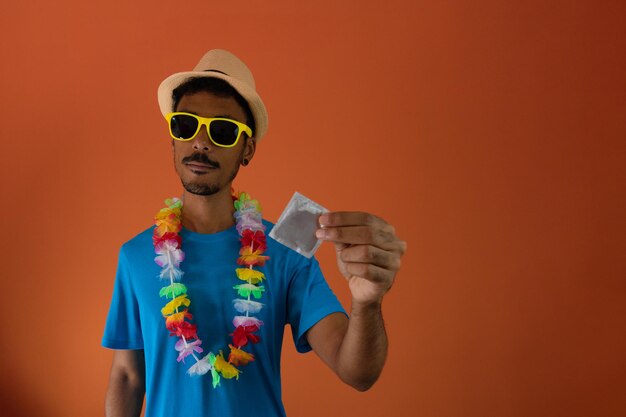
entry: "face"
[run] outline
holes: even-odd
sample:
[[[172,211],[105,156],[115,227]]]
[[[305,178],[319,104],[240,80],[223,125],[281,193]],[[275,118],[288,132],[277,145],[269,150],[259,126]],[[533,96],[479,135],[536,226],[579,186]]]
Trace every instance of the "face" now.
[[[199,195],[212,195],[225,188],[229,190],[233,181],[244,158],[250,161],[254,155],[255,147],[255,138],[246,138],[243,132],[236,146],[229,148],[220,147],[212,143],[204,125],[193,139],[185,142],[173,140],[173,152],[175,168],[185,189],[191,193]],[[179,102],[176,111],[195,114],[205,118],[223,117],[246,123],[245,112],[233,97],[219,97],[207,92],[199,92],[197,93],[184,95]]]

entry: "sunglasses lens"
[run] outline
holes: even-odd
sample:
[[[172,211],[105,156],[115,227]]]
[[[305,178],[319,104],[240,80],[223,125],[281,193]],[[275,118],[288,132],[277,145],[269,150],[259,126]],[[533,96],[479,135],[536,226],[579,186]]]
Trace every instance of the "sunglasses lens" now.
[[[235,124],[229,121],[223,120],[213,120],[210,124],[210,136],[217,144],[225,146],[230,146],[234,144],[239,134],[239,127]]]
[[[170,129],[173,136],[180,139],[188,139],[192,138],[195,134],[197,130],[198,126],[198,120],[192,116],[186,115],[176,115],[171,118],[170,125]]]

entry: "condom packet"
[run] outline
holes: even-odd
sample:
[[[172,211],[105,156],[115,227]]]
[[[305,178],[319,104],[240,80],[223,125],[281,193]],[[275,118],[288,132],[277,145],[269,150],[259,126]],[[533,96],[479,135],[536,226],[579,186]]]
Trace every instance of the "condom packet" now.
[[[269,234],[270,237],[282,244],[294,250],[307,258],[311,258],[318,248],[321,242],[314,234],[319,227],[318,219],[321,214],[329,211],[320,205],[299,193],[295,192],[288,204],[280,216],[277,222]]]

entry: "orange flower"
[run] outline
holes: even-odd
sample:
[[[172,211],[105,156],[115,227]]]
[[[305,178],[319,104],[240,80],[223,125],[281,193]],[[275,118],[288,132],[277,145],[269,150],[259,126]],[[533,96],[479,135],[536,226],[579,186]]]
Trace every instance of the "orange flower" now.
[[[155,222],[156,228],[154,233],[158,236],[162,236],[169,232],[177,233],[181,230],[182,226],[181,222],[179,217],[172,213],[164,217],[159,216],[155,217]]]
[[[243,246],[240,251],[240,256],[237,261],[238,265],[255,266],[253,265],[263,266],[269,258],[268,256],[263,256],[259,250],[252,251],[252,248],[249,246]]]
[[[192,315],[190,313],[189,314],[187,309],[184,309],[183,311],[176,313],[170,315],[166,317],[166,327],[170,327],[174,325],[173,324],[182,322],[186,319],[192,319]]]
[[[242,350],[229,344],[231,351],[229,355],[228,362],[236,366],[245,365],[254,360],[254,355],[253,355]]]

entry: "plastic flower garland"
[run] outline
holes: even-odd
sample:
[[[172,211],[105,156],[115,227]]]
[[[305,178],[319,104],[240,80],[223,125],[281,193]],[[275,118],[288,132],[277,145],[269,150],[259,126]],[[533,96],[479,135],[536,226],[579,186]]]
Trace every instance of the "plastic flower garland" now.
[[[162,308],[161,312],[165,319],[165,325],[171,336],[180,337],[175,346],[178,356],[177,361],[184,361],[186,357],[192,356],[196,362],[187,371],[189,375],[203,375],[211,371],[213,388],[220,384],[220,378],[238,378],[241,371],[236,367],[245,365],[254,360],[254,355],[241,349],[249,343],[258,343],[261,339],[255,333],[263,325],[262,321],[251,315],[259,312],[264,305],[250,298],[260,299],[265,287],[259,284],[266,278],[262,272],[254,269],[254,266],[263,266],[269,257],[261,255],[266,249],[265,227],[262,223],[261,209],[257,201],[250,198],[247,193],[242,192],[238,195],[233,194],[237,232],[240,236],[241,248],[237,262],[241,267],[235,269],[236,277],[243,282],[233,287],[240,298],[233,299],[233,307],[239,314],[234,316],[233,323],[232,344],[229,344],[230,352],[226,360],[221,350],[217,355],[211,352],[201,358],[197,355],[203,352],[202,343],[197,334],[197,325],[191,323],[192,316],[188,311],[191,302],[187,294],[187,287],[180,282],[183,275],[180,265],[184,258],[184,254],[181,248],[182,239],[179,233],[182,227],[181,216],[183,202],[177,198],[165,200],[166,207],[160,210],[155,217],[153,240],[156,255],[155,262],[161,267],[160,278],[170,283],[161,288],[159,295],[170,301]]]

